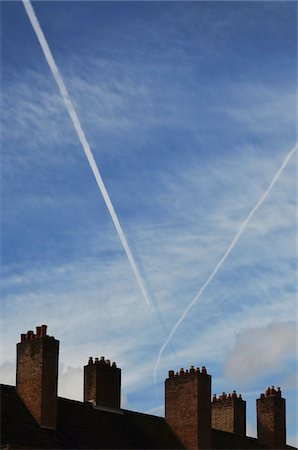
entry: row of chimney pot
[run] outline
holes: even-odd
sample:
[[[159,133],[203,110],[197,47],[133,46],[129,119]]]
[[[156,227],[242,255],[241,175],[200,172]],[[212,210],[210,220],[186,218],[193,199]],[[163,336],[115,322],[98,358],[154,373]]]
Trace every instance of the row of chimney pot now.
[[[47,334],[47,325],[36,326],[36,334],[31,330],[30,330],[25,334],[21,334],[21,342],[28,340],[29,340],[46,336]]]
[[[25,334],[21,334],[21,342],[38,338],[46,336],[47,330],[47,325],[36,326],[36,335],[31,329]],[[186,375],[192,373],[198,373],[207,374],[206,366],[202,366],[201,372],[198,367],[191,366],[189,370],[184,370],[182,367],[179,372],[175,372],[171,369],[168,373],[169,378],[176,376],[182,375]],[[227,394],[224,392],[218,397],[214,394],[212,401],[220,401],[232,398],[237,398],[242,399],[241,394],[237,395],[235,390],[231,393]],[[111,366],[110,360],[105,360],[104,355],[99,358],[95,357],[94,362],[92,357],[89,357],[88,364],[103,364],[108,366],[117,367],[114,361]],[[267,388],[265,392],[261,394],[261,398],[265,397],[276,396],[281,397],[281,392],[280,387],[277,387],[277,391],[273,386]]]
[[[88,365],[95,364],[99,364],[109,366],[116,368],[117,368],[117,366],[115,362],[111,362],[113,363],[111,364],[110,360],[106,359],[106,361],[104,356],[101,356],[100,359],[97,357],[96,356],[93,362],[93,357],[89,357],[88,364]]]
[[[232,393],[233,394],[227,394],[224,392],[217,398],[216,394],[214,394],[212,400],[213,402],[220,401],[228,399],[234,399],[239,398],[237,399],[242,399],[242,395],[240,394],[237,395],[236,391],[234,389]]]
[[[264,393],[261,394],[261,398],[274,396],[281,397],[282,394],[281,391],[280,387],[277,387],[277,390],[276,390],[273,385],[271,388],[269,386],[266,390],[264,395]]]
[[[210,400],[211,382],[211,375],[207,375],[205,365],[201,368],[192,366],[187,370],[181,369],[177,372],[170,370],[165,384],[166,420],[168,424],[181,440],[185,448],[211,449],[211,426],[210,415],[215,423],[218,419],[218,429],[224,429],[231,432],[230,425],[223,424],[221,419],[228,418],[230,407],[234,410],[232,421],[233,432],[245,435],[245,424],[246,404],[235,390],[230,394],[223,393],[218,396],[214,395],[211,404]],[[21,342],[17,346],[17,377],[16,388],[19,395],[32,415],[40,426],[47,429],[56,429],[58,409],[57,394],[58,364],[59,341],[47,335],[47,325],[36,326],[36,334],[30,330],[25,334],[21,334]],[[119,409],[121,394],[121,369],[103,356],[99,358],[90,357],[88,365],[84,366],[84,403],[93,399],[98,406]],[[257,428],[259,442],[263,448],[279,449],[286,448],[285,403],[285,399],[281,398],[281,389],[273,386],[267,388],[257,401]],[[189,395],[193,381],[200,385]],[[41,399],[44,391],[47,395],[45,401],[36,401],[37,395]],[[28,349],[31,345],[34,350],[34,359]],[[41,344],[46,341],[47,345],[38,345],[38,337]],[[32,379],[28,384],[28,378],[32,373]],[[177,385],[180,391],[177,397]],[[236,423],[239,418],[241,424]],[[102,376],[96,377],[99,372]],[[46,360],[46,364],[41,363]]]
[[[175,376],[187,375],[191,373],[198,373],[207,374],[207,370],[206,370],[205,366],[202,366],[201,372],[200,370],[197,366],[197,368],[194,368],[194,366],[191,366],[189,370],[184,370],[182,367],[179,372],[175,372],[172,370],[171,369],[168,373],[169,378],[171,378]]]

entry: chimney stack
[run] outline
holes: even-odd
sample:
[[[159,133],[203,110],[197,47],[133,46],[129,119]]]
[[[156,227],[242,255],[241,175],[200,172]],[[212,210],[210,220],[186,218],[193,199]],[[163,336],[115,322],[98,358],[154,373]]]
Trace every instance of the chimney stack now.
[[[95,358],[94,362],[92,357],[89,357],[88,365],[84,366],[84,402],[94,401],[96,405],[109,408],[118,409],[120,408],[121,391],[121,369],[117,367],[115,362],[111,363],[102,356],[100,359]]]
[[[241,394],[237,395],[236,391],[233,391],[233,393],[228,395],[223,392],[218,398],[214,395],[212,400],[212,404],[211,408],[212,412],[212,428],[215,429],[243,435],[246,435],[246,402],[242,399]]]
[[[43,325],[40,327],[36,327],[36,335],[31,329],[25,334],[21,334],[21,342],[17,344],[17,359],[16,388],[19,395],[38,424],[43,428],[56,429],[57,421],[57,392],[58,370],[58,363],[59,341],[51,337],[46,334],[47,326]]]
[[[281,391],[279,387],[276,389],[272,386],[267,388],[265,394],[262,393],[259,399],[257,399],[257,433],[259,442],[265,446],[272,449],[281,449],[286,447],[286,424],[285,403],[285,399],[281,397]]]
[[[181,369],[179,372],[169,371],[169,377],[165,381],[165,411],[166,421],[185,446],[187,448],[195,450],[211,449],[211,376],[207,374],[206,367],[201,369],[192,367],[188,370]]]

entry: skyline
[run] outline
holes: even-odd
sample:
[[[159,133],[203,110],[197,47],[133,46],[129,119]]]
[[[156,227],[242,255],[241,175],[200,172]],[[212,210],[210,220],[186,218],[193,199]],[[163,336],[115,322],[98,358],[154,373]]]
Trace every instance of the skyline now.
[[[14,347],[18,334],[42,322],[49,324],[49,333],[62,340],[59,395],[82,398],[82,388],[78,384],[88,357],[105,355],[123,369],[124,407],[162,413],[163,381],[169,369],[203,364],[213,376],[213,393],[235,389],[248,397],[248,433],[255,433],[253,398],[271,384],[280,384],[287,399],[289,443],[295,443],[296,331],[294,320],[296,314],[296,245],[295,240],[296,170],[294,157],[289,162],[267,198],[250,222],[231,254],[176,333],[161,360],[157,373],[156,396],[152,372],[159,350],[170,331],[219,261],[247,215],[258,201],[289,151],[296,145],[296,3],[194,2],[186,5],[179,2],[129,3],[34,2],[34,8],[72,99],[149,294],[163,321],[156,323],[156,315],[140,301],[140,293],[64,107],[21,2],[2,4],[2,85],[3,95],[2,172],[3,314],[1,328],[5,330],[1,371],[8,381],[14,377]]]

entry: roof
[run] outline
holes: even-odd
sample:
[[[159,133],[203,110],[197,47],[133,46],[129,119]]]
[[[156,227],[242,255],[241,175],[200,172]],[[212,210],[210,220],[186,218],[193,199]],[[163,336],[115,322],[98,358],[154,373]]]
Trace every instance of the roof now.
[[[16,392],[15,386],[1,385],[1,448],[6,447],[22,449],[137,449],[181,449],[185,448],[168,425],[164,418],[122,409],[120,414],[111,410],[94,408],[91,403],[85,403],[58,397],[58,425],[56,431],[40,428]],[[212,449],[261,449],[258,439],[212,429]],[[287,446],[288,449],[294,449],[294,447]]]
[[[227,449],[231,450],[236,449],[262,449],[267,448],[260,445],[257,438],[250,437],[244,436],[239,434],[233,433],[212,429],[212,449]]]
[[[15,387],[5,385],[1,385],[1,447],[8,443],[15,448],[29,448],[34,446],[36,448],[50,449],[61,448],[56,441],[55,435],[49,431],[45,431],[39,427],[26,407],[18,395],[17,395]]]
[[[245,450],[246,449],[252,450],[255,449],[267,449],[269,448],[260,444],[257,438],[250,437],[228,432],[212,429],[212,448],[217,450],[226,449],[232,450],[237,449]],[[296,447],[291,446],[287,445],[283,448],[291,450],[297,450]]]
[[[181,449],[185,448],[168,425],[164,418],[125,410],[121,410],[124,414],[119,414],[94,408],[91,404],[62,398],[58,398],[58,422],[57,431],[41,429],[35,421],[17,394],[15,387],[5,385],[1,385],[1,442],[2,446],[8,443],[15,448],[74,449],[174,449]]]

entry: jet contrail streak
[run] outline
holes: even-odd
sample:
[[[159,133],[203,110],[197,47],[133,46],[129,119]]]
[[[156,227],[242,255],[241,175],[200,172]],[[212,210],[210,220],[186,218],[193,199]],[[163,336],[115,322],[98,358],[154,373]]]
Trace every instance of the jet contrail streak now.
[[[93,173],[97,183],[105,202],[126,254],[143,296],[147,304],[151,306],[150,300],[140,275],[133,256],[117,216],[102,178],[100,174],[88,142],[82,128],[77,114],[69,95],[63,80],[47,42],[31,4],[30,0],[22,0],[26,11],[32,26],[38,39],[47,62],[57,84],[69,114]]]
[[[265,200],[269,194],[283,171],[287,165],[289,161],[298,148],[298,142],[293,149],[289,152],[278,170],[273,177],[268,187],[251,211],[249,213],[247,217],[242,223],[237,233],[225,252],[211,273],[194,298],[189,304],[179,319],[174,326],[168,337],[160,349],[155,365],[153,373],[154,379],[156,381],[156,374],[161,357],[166,347],[169,343],[174,334],[185,318],[190,310],[198,300],[202,294],[208,286],[231,252],[238,241],[247,225],[250,221],[256,212]]]

